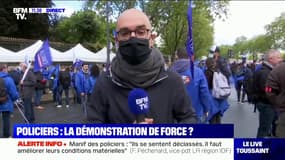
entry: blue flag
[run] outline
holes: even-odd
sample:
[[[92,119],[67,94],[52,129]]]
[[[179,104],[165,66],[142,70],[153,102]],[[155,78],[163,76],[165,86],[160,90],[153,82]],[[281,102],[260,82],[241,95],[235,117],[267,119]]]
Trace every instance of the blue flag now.
[[[73,67],[79,69],[81,69],[83,62],[83,61],[77,58],[76,58],[74,62],[73,63]]]
[[[55,71],[54,71],[57,78],[59,75],[59,73],[61,69],[60,64],[57,64],[55,67]]]
[[[188,27],[188,32],[186,44],[186,48],[188,55],[190,59],[190,67],[192,76],[194,79],[194,59],[192,58],[194,54],[193,36],[192,33],[192,7],[191,2],[192,4],[191,0],[189,2],[189,4],[187,13]]]
[[[37,52],[34,58],[34,72],[40,71],[41,70],[46,67],[50,66],[52,64],[52,60],[49,44],[48,40],[44,41],[44,42],[41,47]]]

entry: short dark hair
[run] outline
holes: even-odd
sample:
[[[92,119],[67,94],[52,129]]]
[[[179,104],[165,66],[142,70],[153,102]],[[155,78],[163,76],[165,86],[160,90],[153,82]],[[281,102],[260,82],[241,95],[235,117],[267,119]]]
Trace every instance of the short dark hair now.
[[[177,51],[177,57],[180,59],[185,59],[189,58],[187,52],[186,48],[179,48]]]
[[[208,51],[211,53],[215,53],[216,52],[220,53],[220,48],[217,46],[212,46],[210,50]]]
[[[84,65],[88,65],[88,66],[90,65],[86,62],[83,62],[82,64],[82,68]]]
[[[98,77],[100,73],[100,71],[99,67],[95,64],[91,66],[93,67],[90,68],[90,74],[95,77]]]

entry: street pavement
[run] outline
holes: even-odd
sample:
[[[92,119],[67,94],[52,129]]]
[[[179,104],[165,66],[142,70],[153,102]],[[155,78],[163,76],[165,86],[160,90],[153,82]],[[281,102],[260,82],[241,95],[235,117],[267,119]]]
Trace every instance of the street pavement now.
[[[222,123],[234,124],[234,136],[237,138],[255,138],[257,132],[258,122],[258,112],[256,113],[253,112],[254,106],[246,103],[243,104],[237,103],[235,90],[233,89],[230,97],[229,98],[230,107],[225,113],[222,119]],[[61,108],[56,108],[55,103],[46,103],[42,105],[46,108],[42,110],[35,109],[35,116],[36,120],[35,123],[39,123],[43,124],[48,123],[86,123],[86,119],[84,117],[83,110],[80,105],[71,103],[70,107],[66,108],[64,104]],[[16,106],[14,112],[11,118],[12,124],[25,123],[25,122],[17,107]],[[1,129],[0,133],[2,136],[2,119],[1,119],[0,127]],[[13,128],[11,126],[11,131]]]
[[[222,123],[233,124],[234,124],[234,136],[237,138],[256,138],[258,125],[258,111],[254,112],[254,107],[253,105],[246,102],[242,104],[237,102],[236,90],[232,89],[231,95],[228,100],[230,104],[229,108],[225,113],[222,119]]]

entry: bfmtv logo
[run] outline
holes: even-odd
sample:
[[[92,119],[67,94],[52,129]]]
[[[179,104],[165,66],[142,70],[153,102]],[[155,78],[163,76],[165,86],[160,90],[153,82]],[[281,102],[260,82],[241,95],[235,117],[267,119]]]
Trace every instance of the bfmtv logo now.
[[[148,105],[148,97],[141,97],[143,98],[136,99],[136,105],[140,107],[140,110],[147,110],[149,106]]]
[[[16,19],[19,20],[26,20],[27,18],[25,14],[28,13],[28,8],[13,8],[13,12],[16,16]]]

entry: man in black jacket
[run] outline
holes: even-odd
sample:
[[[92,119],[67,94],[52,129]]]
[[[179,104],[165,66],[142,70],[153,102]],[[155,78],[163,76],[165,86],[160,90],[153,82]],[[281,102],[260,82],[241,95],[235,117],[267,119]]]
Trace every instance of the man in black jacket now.
[[[279,51],[275,50],[269,50],[265,55],[264,57],[264,61],[260,69],[254,73],[255,95],[257,95],[256,100],[256,106],[259,112],[259,126],[257,134],[257,138],[268,137],[266,136],[271,136],[271,133],[272,123],[274,123],[275,112],[272,105],[266,96],[265,89],[266,81],[269,74],[273,67],[275,67],[281,60],[281,55]]]
[[[285,80],[285,62],[283,62],[280,64],[271,71],[269,75],[267,80],[265,92],[266,92],[268,99],[274,106],[274,107],[278,113],[278,119],[276,123],[276,137],[281,138],[285,138]]]
[[[154,36],[150,35],[151,29],[151,25],[147,16],[141,11],[134,9],[129,9],[122,13],[118,20],[116,29],[117,33],[116,41],[119,45],[119,52],[116,57],[112,60],[110,71],[101,75],[98,79],[92,95],[91,96],[91,101],[87,111],[87,119],[94,123],[136,123],[136,117],[130,110],[128,104],[128,94],[135,88],[143,88],[148,94],[150,104],[149,108],[149,112],[146,113],[143,123],[172,123],[176,122],[181,123],[196,123],[196,119],[192,108],[191,103],[181,78],[178,74],[166,70],[164,60],[161,53],[157,49],[153,47]]]

